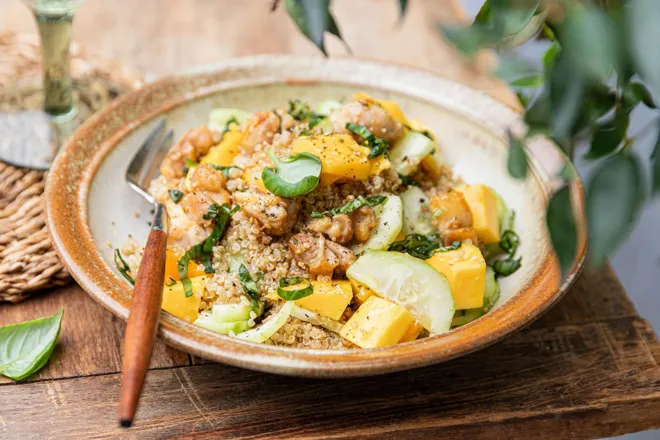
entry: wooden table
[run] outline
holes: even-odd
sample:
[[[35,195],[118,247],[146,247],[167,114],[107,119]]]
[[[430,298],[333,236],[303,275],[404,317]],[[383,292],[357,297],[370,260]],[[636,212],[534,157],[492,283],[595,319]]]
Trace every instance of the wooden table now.
[[[16,306],[0,305],[0,326],[51,314],[62,307],[66,308],[60,342],[47,367],[20,385],[0,378],[0,438],[72,438],[132,436],[139,439],[178,436],[201,438],[464,438],[588,438],[608,436],[660,427],[660,344],[647,322],[640,318],[610,269],[584,273],[564,299],[538,322],[488,349],[441,365],[386,376],[347,380],[311,380],[268,375],[206,362],[158,343],[135,426],[127,432],[116,425],[123,323],[93,301],[77,285],[46,292]],[[297,34],[282,12],[268,13],[268,0],[201,1],[127,0],[119,2],[87,1],[76,19],[74,36],[87,46],[145,71],[162,74],[235,56],[269,52],[315,53],[312,47]],[[358,56],[395,60],[435,70],[513,104],[513,96],[505,87],[476,73],[459,60],[435,34],[436,21],[455,19],[460,12],[446,2],[415,0],[403,26],[397,28],[395,0],[335,0],[335,11],[345,36]],[[0,27],[32,31],[31,16],[19,2],[4,0]],[[341,46],[331,41],[330,51],[341,52]]]

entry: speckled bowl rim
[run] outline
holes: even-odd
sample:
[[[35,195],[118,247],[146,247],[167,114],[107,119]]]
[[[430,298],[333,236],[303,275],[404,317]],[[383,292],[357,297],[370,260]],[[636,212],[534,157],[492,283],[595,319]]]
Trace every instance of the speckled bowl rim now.
[[[92,297],[117,316],[127,320],[130,304],[130,288],[103,259],[94,242],[87,220],[87,196],[94,174],[109,151],[138,126],[183,103],[223,90],[247,86],[280,83],[328,83],[352,86],[388,89],[369,80],[329,81],[323,78],[310,78],[303,74],[296,78],[275,76],[241,82],[240,74],[251,69],[275,67],[284,63],[307,65],[327,64],[327,68],[340,64],[394,71],[402,78],[423,78],[460,92],[472,105],[462,106],[457,113],[492,130],[496,125],[498,133],[508,128],[517,133],[524,128],[515,110],[481,92],[441,77],[435,73],[405,66],[353,59],[324,59],[316,57],[269,55],[236,59],[187,74],[164,78],[120,98],[85,122],[65,145],[52,166],[46,188],[47,223],[55,249],[72,276]],[[562,282],[556,257],[550,250],[526,286],[502,305],[480,319],[445,334],[384,348],[353,350],[305,350],[251,343],[213,333],[188,323],[163,311],[160,318],[159,336],[166,344],[201,357],[236,366],[272,373],[311,377],[342,377],[375,375],[434,364],[467,354],[496,342],[532,321],[558,301],[574,281],[583,266],[586,253],[586,228],[584,218],[584,193],[582,183],[577,179],[570,188],[579,236],[577,259]],[[552,145],[556,157],[565,162],[565,155],[546,139],[536,139],[531,145],[531,170],[538,176],[543,165],[535,156],[535,150]],[[547,197],[558,186],[550,182],[546,171],[543,187]],[[505,120],[511,126],[501,127]]]

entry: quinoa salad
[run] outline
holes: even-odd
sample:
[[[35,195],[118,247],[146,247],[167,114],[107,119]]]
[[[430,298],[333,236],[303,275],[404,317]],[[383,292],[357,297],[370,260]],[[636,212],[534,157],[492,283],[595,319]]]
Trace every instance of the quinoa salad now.
[[[162,308],[173,315],[211,331],[252,342],[307,349],[354,349],[382,347],[436,335],[478,319],[492,308],[501,294],[498,279],[518,270],[522,259],[516,256],[519,239],[514,230],[514,214],[499,195],[489,186],[464,182],[452,175],[451,167],[443,160],[442,149],[429,126],[404,114],[395,101],[375,99],[361,92],[343,101],[328,100],[315,106],[295,99],[277,108],[251,113],[239,109],[219,108],[211,111],[207,125],[189,130],[170,150],[160,165],[160,176],[151,182],[150,193],[168,210],[169,226]],[[133,239],[114,252],[118,271],[132,283],[144,249]]]

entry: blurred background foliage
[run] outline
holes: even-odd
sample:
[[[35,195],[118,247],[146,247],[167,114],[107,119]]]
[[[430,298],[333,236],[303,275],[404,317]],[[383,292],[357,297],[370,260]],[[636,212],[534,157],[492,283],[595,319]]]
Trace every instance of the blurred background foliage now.
[[[509,134],[508,172],[515,178],[526,178],[528,168],[525,141],[535,136],[548,136],[573,160],[579,155],[593,162],[594,170],[586,185],[586,209],[589,232],[589,260],[597,267],[622,244],[638,219],[641,209],[651,196],[660,192],[660,121],[655,119],[633,134],[629,129],[631,112],[639,105],[657,109],[654,96],[660,96],[660,53],[655,46],[660,39],[660,0],[486,0],[471,25],[438,25],[439,32],[469,59],[485,50],[498,54],[493,73],[514,88],[524,109],[523,118],[529,129],[522,139]],[[576,225],[571,213],[570,182],[578,175],[575,167],[569,166],[559,174],[565,185],[548,203],[547,222],[551,238],[563,270],[567,270],[573,262],[577,246]],[[325,37],[328,33],[342,40],[340,28],[332,15],[331,0],[277,0],[272,3],[273,10],[282,3],[300,31],[326,55]],[[551,43],[540,61],[521,58],[513,49],[531,39],[548,39]],[[656,142],[653,151],[645,162],[630,152],[639,138],[653,136]],[[409,0],[397,0],[402,21],[405,17]]]

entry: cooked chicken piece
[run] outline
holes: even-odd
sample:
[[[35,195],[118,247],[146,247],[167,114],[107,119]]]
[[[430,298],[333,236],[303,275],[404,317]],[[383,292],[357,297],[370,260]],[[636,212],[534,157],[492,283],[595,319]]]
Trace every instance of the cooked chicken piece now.
[[[376,216],[373,209],[367,206],[362,206],[353,212],[351,215],[353,223],[354,235],[355,240],[359,243],[366,242],[370,237],[377,224]]]
[[[345,105],[331,114],[331,121],[334,132],[351,133],[346,127],[346,124],[350,122],[366,126],[373,135],[386,140],[391,144],[393,143],[404,135],[404,128],[402,124],[391,116],[387,111],[377,104],[371,104],[364,102],[352,102]]]
[[[184,176],[185,158],[194,162],[198,162],[201,157],[207,153],[210,148],[214,145],[213,134],[205,125],[197,129],[191,129],[172,147],[161,164],[160,173],[167,178],[179,178]]]
[[[326,244],[330,242],[321,234],[298,233],[291,238],[289,242],[289,248],[294,255],[295,260],[304,268],[308,270],[312,276],[321,275],[328,276],[332,276],[334,269],[339,265],[339,260],[333,251],[327,248]]]
[[[189,176],[190,188],[187,188],[191,191],[207,191],[217,193],[226,191],[226,180],[222,171],[214,169],[211,164],[201,164],[189,170]]]
[[[441,234],[450,229],[467,228],[472,226],[472,213],[462,193],[454,191],[437,195],[431,198],[430,203],[430,209],[433,216],[433,222]]]
[[[473,227],[467,227],[463,228],[450,229],[446,230],[442,233],[443,245],[446,246],[450,246],[455,241],[463,242],[470,239],[471,244],[478,246],[478,241],[476,231]]]
[[[247,215],[254,218],[260,223],[267,233],[274,235],[281,235],[290,231],[296,220],[299,208],[297,201],[290,199],[284,199],[269,193],[268,194],[245,191],[245,192],[233,192],[235,202],[240,205],[243,212]]]
[[[226,191],[217,192],[201,191],[197,191],[186,194],[179,203],[187,215],[191,219],[197,224],[203,226],[209,226],[212,221],[202,218],[208,213],[209,207],[213,204],[217,204],[221,206],[224,204],[230,204],[231,200],[228,192]]]
[[[179,204],[175,204],[172,200],[167,200],[165,203],[169,218],[168,243],[182,248],[183,249],[188,249],[192,246],[199,243],[206,238],[209,234],[206,229],[195,222],[186,213],[180,202]]]
[[[350,242],[353,237],[353,223],[350,217],[345,214],[341,214],[331,217],[324,217],[312,219],[306,228],[311,231],[326,234],[331,240],[337,243],[344,244]]]
[[[242,147],[250,153],[256,145],[263,144],[272,144],[274,135],[290,128],[295,124],[295,120],[286,112],[282,110],[277,110],[277,115],[274,110],[269,112],[257,112],[246,124],[244,131],[244,135],[241,144]]]
[[[326,246],[328,250],[332,251],[335,255],[338,260],[338,264],[335,270],[342,272],[342,273],[346,271],[351,264],[355,262],[356,258],[355,254],[350,250],[332,241],[326,241]]]

